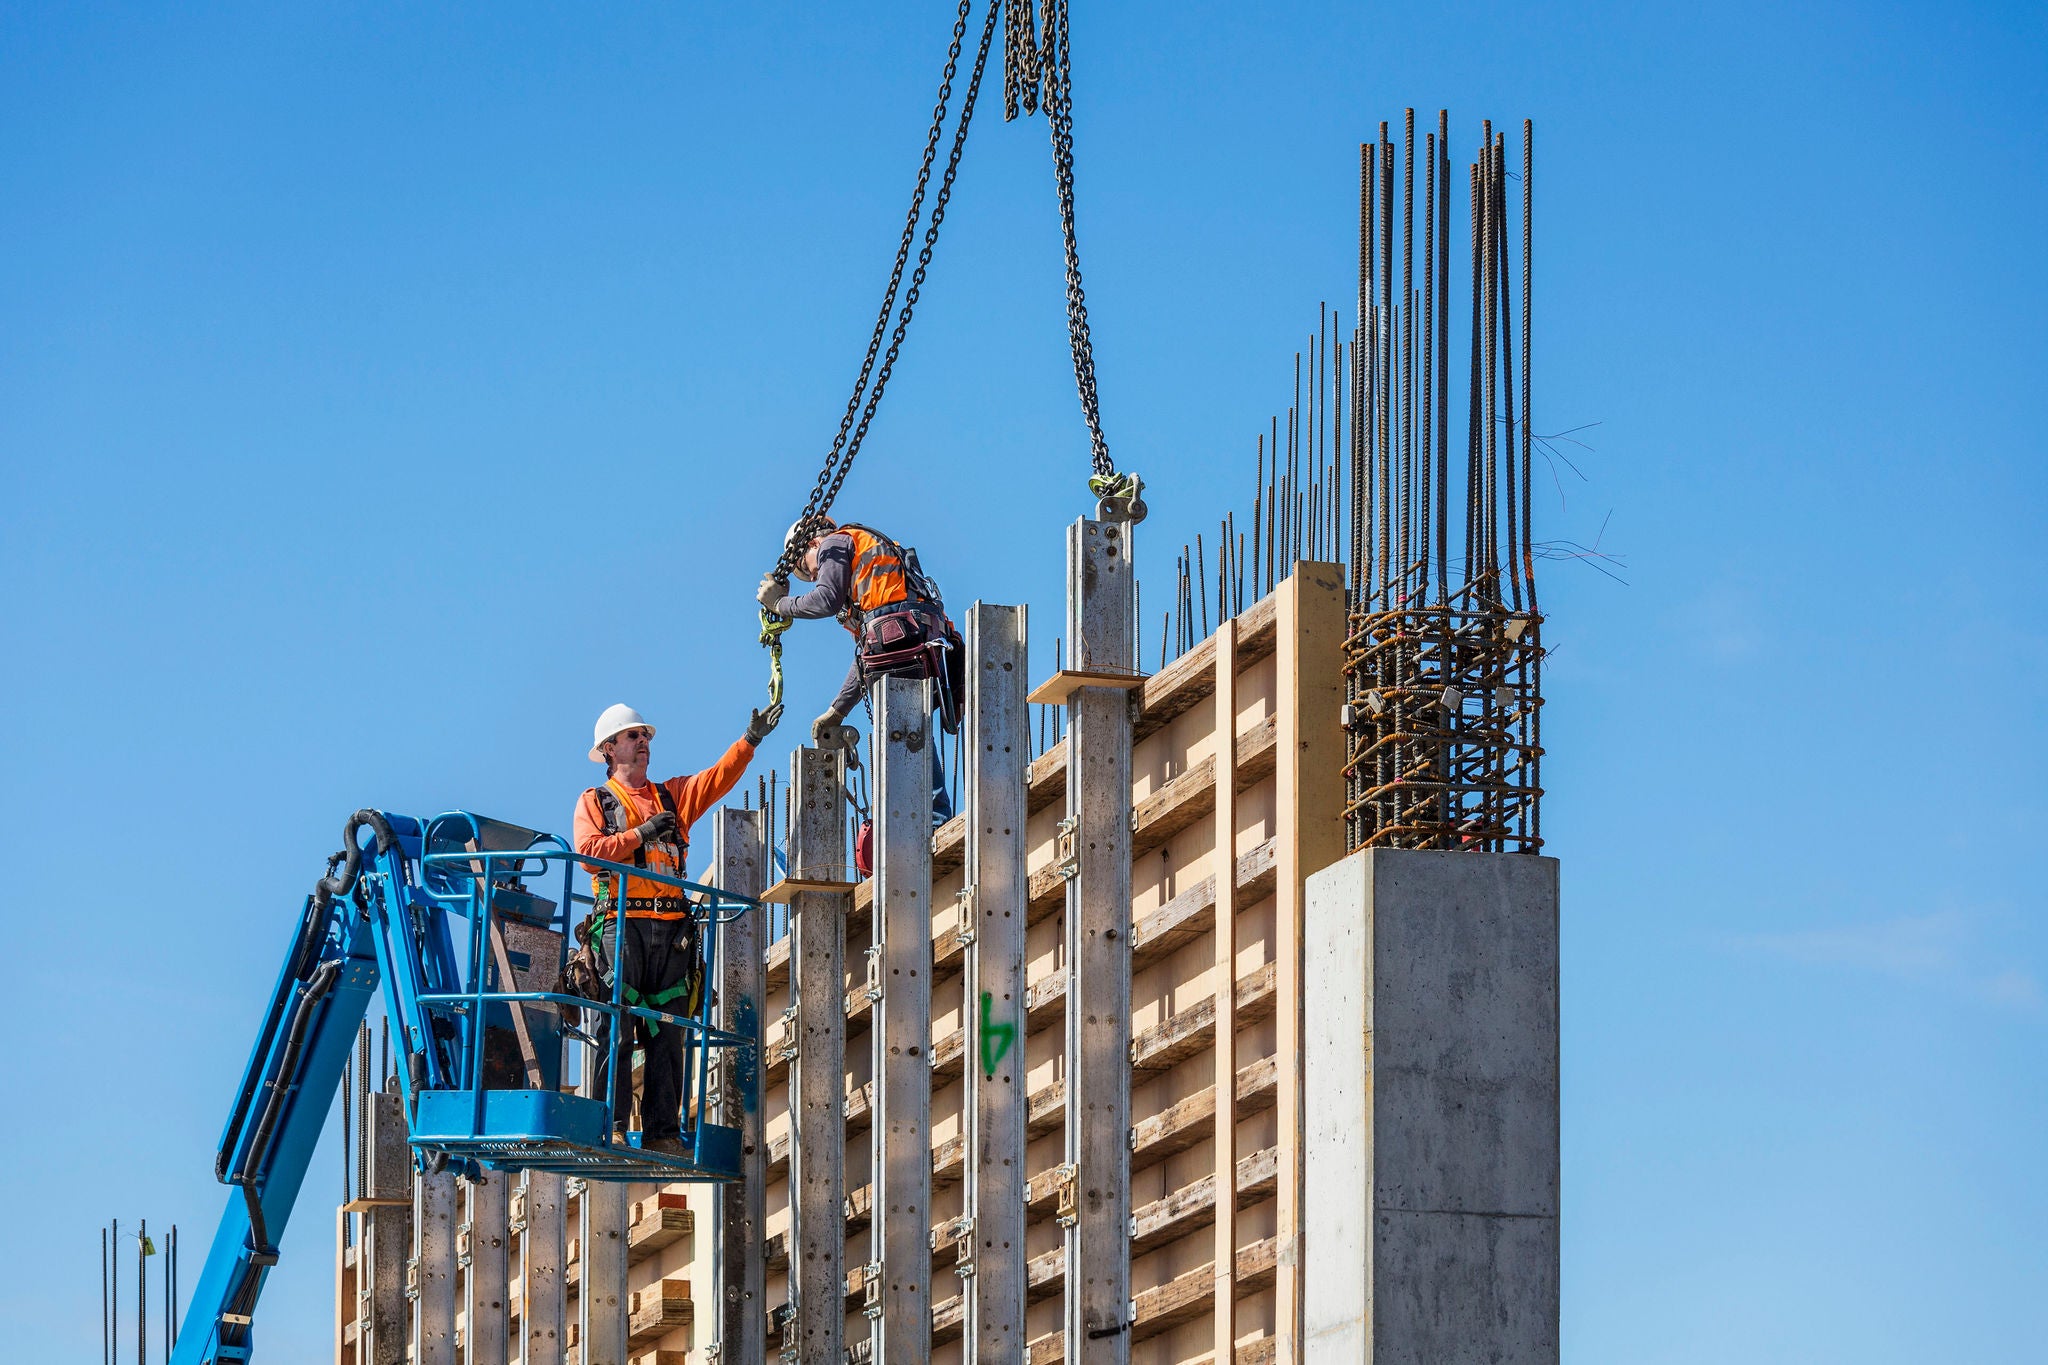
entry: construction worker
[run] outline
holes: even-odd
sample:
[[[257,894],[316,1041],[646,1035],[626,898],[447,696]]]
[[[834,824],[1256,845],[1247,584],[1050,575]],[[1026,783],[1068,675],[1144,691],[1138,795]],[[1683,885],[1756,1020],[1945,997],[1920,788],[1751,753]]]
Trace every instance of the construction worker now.
[[[812,740],[817,747],[833,747],[841,724],[875,678],[890,674],[934,679],[934,707],[948,733],[957,730],[965,650],[946,612],[937,584],[921,570],[916,553],[878,531],[857,523],[838,524],[823,514],[794,523],[785,537],[785,551],[806,543],[793,572],[814,587],[800,596],[789,596],[789,581],[772,573],[763,577],[756,598],[765,610],[792,620],[835,618],[855,637],[855,657],[832,705],[812,723]],[[933,825],[950,820],[953,809],[936,752],[932,761]]]
[[[577,853],[677,878],[684,876],[691,824],[739,782],[761,742],[779,723],[782,705],[753,711],[745,732],[710,769],[654,784],[647,778],[654,727],[632,708],[620,703],[607,708],[596,721],[589,759],[607,764],[607,781],[582,793],[574,814],[573,837]],[[705,975],[698,929],[682,890],[654,881],[608,873],[591,868],[597,905],[590,922],[600,965],[608,977],[614,966],[623,975],[625,1003],[687,1017],[698,1010]],[[610,1073],[615,1143],[624,1141],[632,1093],[630,1054],[636,1043],[644,1049],[644,1081],[641,1108],[642,1147],[649,1150],[680,1155],[681,1094],[685,1063],[683,1030],[630,1015],[620,1022],[618,1066],[600,1048],[594,1090],[602,1095]]]

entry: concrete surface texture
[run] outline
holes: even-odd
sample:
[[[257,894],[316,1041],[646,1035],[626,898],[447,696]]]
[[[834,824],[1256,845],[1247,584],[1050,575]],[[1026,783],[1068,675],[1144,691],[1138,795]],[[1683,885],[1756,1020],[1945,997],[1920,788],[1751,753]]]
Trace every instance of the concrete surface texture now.
[[[1559,1285],[1558,871],[1555,859],[1509,854],[1364,850],[1308,878],[1306,907],[1305,1054],[1305,1361],[1443,1365],[1557,1362]]]

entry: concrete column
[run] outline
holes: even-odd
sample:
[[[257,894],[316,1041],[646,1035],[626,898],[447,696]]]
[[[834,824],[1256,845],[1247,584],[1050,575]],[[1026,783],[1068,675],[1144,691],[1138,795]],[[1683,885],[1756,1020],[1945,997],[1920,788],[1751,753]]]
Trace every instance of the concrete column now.
[[[766,1147],[761,1104],[761,1006],[766,994],[764,950],[766,926],[760,912],[749,912],[721,928],[719,975],[720,1027],[755,1040],[752,1053],[726,1052],[718,1061],[719,1122],[739,1129],[741,1136],[741,1179],[719,1186],[715,1197],[718,1209],[717,1321],[714,1330],[721,1361],[745,1365],[763,1365],[766,1347],[765,1271],[763,1257]],[[713,835],[713,883],[724,891],[757,897],[766,887],[765,811],[725,809],[718,810]]]
[[[520,1245],[522,1365],[564,1365],[566,1349],[566,1299],[564,1275],[566,1252],[566,1178],[563,1174],[528,1170],[524,1175],[523,1216],[519,1230]]]
[[[465,1182],[468,1204],[468,1262],[464,1280],[463,1359],[466,1365],[508,1365],[509,1351],[508,1311],[510,1244],[510,1188],[516,1174],[491,1170],[481,1184]]]
[[[414,1238],[409,1290],[413,1300],[413,1365],[456,1365],[455,1321],[456,1307],[456,1227],[459,1205],[456,1174],[446,1171],[417,1175],[414,1184],[413,1232]]]
[[[1065,1236],[1064,1359],[1070,1365],[1125,1365],[1130,1356],[1130,1158],[1129,1146],[1131,1003],[1130,913],[1131,763],[1132,731],[1130,694],[1122,688],[1083,685],[1069,699],[1067,811],[1072,841],[1066,915],[1067,952],[1072,978],[1066,1009],[1066,1156],[1074,1171],[1074,1208]],[[1081,520],[1069,528],[1067,565],[1070,671],[1128,673],[1133,652],[1131,529],[1127,523]]]
[[[966,950],[964,997],[968,1036],[965,1094],[966,1175],[963,1202],[973,1246],[973,1270],[964,1280],[963,1358],[968,1365],[1009,1365],[1023,1357],[1027,1283],[1025,1180],[1027,1097],[1025,1080],[1027,883],[1026,842],[1029,729],[1026,609],[975,603],[966,614],[967,694],[964,721],[967,909],[973,937]]]
[[[623,1182],[588,1180],[578,1200],[580,1225],[579,1334],[582,1352],[580,1365],[627,1365],[628,1337],[627,1246],[624,1233],[629,1219],[630,1186]]]
[[[1556,860],[1525,855],[1371,849],[1346,858],[1307,881],[1306,1053],[1304,1327],[1307,1365],[1554,1365],[1559,1360],[1559,1110],[1558,877]]]
[[[793,1124],[789,1174],[792,1209],[790,1296],[795,1316],[785,1332],[801,1365],[839,1365],[844,1356],[845,1233],[843,1208],[845,1197],[845,921],[852,897],[836,891],[805,891],[793,897],[791,972],[797,1047],[789,1079]],[[846,817],[841,756],[805,747],[792,756],[792,787],[795,809],[789,833],[789,879],[839,882],[848,879]]]
[[[365,1365],[403,1365],[407,1358],[408,1316],[405,1267],[411,1253],[411,1209],[404,1203],[379,1203],[361,1214],[361,1238],[358,1251],[358,1303],[359,1343],[357,1359]],[[366,1096],[368,1131],[365,1199],[406,1201],[411,1194],[412,1160],[401,1096],[373,1091]]]
[[[881,1266],[879,1315],[874,1318],[872,1359],[878,1365],[922,1365],[930,1359],[931,1013],[931,798],[934,755],[930,685],[921,679],[883,677],[873,684],[876,836],[874,910],[881,992],[871,1027],[876,1113],[871,1127],[875,1189],[870,1256]]]

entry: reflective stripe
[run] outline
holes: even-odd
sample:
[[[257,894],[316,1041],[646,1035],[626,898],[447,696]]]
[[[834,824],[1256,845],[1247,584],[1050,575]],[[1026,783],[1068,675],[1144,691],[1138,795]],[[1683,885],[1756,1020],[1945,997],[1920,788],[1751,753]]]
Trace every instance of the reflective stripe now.
[[[853,540],[853,608],[862,615],[906,601],[910,595],[903,568],[903,553],[898,545],[886,537],[864,526],[848,523],[839,528]]]
[[[599,789],[599,806],[607,834],[620,834],[644,822],[646,817],[637,802],[616,778],[609,778]],[[635,851],[632,860],[635,866],[678,878],[683,877],[688,851],[687,833],[679,821],[673,841],[645,844]],[[685,899],[675,911],[639,909],[646,902],[680,899],[664,893],[651,897],[625,896],[625,913],[628,918],[676,919],[687,916],[691,910]],[[617,873],[593,873],[593,881],[601,900],[617,900],[622,893]],[[657,783],[653,786],[662,809],[676,816],[674,798],[665,785]],[[641,881],[637,886],[667,893],[670,889],[656,883]],[[635,889],[635,880],[629,877],[623,891],[629,893]]]

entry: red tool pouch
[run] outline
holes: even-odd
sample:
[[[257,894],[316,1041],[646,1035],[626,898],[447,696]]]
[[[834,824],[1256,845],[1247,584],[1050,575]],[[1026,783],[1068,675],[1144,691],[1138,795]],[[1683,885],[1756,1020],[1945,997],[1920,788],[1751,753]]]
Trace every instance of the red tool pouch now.
[[[873,847],[874,843],[874,825],[872,819],[864,819],[861,823],[855,838],[854,853],[855,866],[858,876],[864,879],[872,876],[874,872]]]

